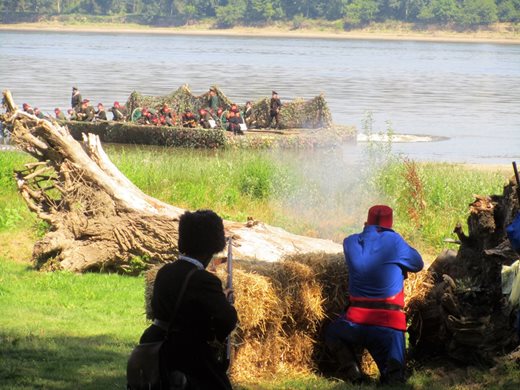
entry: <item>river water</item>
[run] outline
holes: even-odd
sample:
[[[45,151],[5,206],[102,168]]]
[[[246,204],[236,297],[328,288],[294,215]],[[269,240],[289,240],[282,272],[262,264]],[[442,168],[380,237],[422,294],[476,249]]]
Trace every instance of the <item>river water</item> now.
[[[520,156],[520,45],[480,43],[441,43],[437,42],[198,36],[115,33],[85,33],[21,32],[1,31],[0,36],[0,88],[11,90],[17,103],[27,102],[49,113],[57,106],[69,108],[71,87],[78,86],[84,98],[110,106],[116,100],[124,102],[133,90],[152,95],[166,95],[186,83],[195,94],[203,94],[210,85],[217,84],[231,100],[241,103],[269,96],[275,88],[284,102],[299,97],[307,99],[324,92],[335,123],[356,125],[360,132],[366,111],[373,114],[373,131],[385,130],[389,125],[395,133],[447,137],[444,141],[394,143],[393,150],[418,160],[485,163],[509,163]],[[357,153],[363,147],[348,147],[348,153]]]

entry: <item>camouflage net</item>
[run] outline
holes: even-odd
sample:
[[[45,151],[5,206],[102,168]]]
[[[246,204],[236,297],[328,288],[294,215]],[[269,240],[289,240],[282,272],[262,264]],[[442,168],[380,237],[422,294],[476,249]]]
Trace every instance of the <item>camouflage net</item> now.
[[[131,116],[135,109],[146,107],[146,108],[158,110],[165,104],[166,104],[175,112],[180,115],[188,110],[196,113],[201,108],[207,107],[209,92],[207,92],[199,96],[195,96],[190,90],[188,85],[183,85],[174,92],[169,95],[156,97],[154,96],[145,96],[136,91],[132,92],[126,103],[126,105],[129,115]],[[233,103],[229,100],[217,86],[213,86],[216,92],[220,102],[220,106],[225,110],[229,109]]]
[[[284,103],[280,112],[280,127],[285,129],[290,128],[323,128],[332,126],[332,117],[323,94],[309,100],[297,99],[291,102]],[[143,95],[135,91],[132,92],[126,103],[129,119],[134,111],[144,107],[151,109],[158,110],[166,103],[179,116],[188,110],[193,112],[197,112],[202,108],[207,108],[208,104],[209,91],[197,97],[192,93],[186,84],[170,95],[156,97]],[[270,122],[270,114],[269,112],[270,98],[263,98],[253,103],[252,109],[253,109],[252,117],[255,122],[257,127],[266,128]],[[220,106],[224,112],[230,109],[233,103],[217,86],[213,86],[219,99]],[[236,104],[240,111],[244,111],[244,105]]]

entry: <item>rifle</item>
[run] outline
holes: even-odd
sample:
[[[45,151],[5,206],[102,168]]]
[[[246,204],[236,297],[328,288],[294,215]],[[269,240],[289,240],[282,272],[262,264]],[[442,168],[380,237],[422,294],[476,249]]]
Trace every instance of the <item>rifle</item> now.
[[[517,167],[516,161],[513,161],[512,163],[516,181],[516,187],[517,185],[516,191],[517,199],[520,205],[520,180],[519,173]]]
[[[229,237],[228,242],[227,265],[227,276],[226,289],[230,291],[227,296],[229,304],[234,305],[233,282],[233,267],[232,244],[232,237]],[[229,368],[231,364],[231,349],[232,347],[231,332],[226,339],[226,355],[227,367]]]

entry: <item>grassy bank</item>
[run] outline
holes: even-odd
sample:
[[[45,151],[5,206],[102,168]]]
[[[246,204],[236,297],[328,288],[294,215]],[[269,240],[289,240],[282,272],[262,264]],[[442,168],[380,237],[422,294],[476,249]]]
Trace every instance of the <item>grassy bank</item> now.
[[[442,239],[449,235],[454,223],[465,218],[473,193],[489,194],[500,193],[509,171],[466,170],[453,164],[415,164],[391,158],[380,172],[368,166],[363,171],[342,161],[340,152],[325,152],[315,159],[308,154],[274,153],[267,151],[203,151],[145,148],[109,147],[108,152],[113,161],[131,181],[152,196],[184,208],[212,208],[228,219],[243,220],[250,216],[301,234],[309,234],[340,240],[350,232],[359,230],[365,218],[366,206],[375,201],[390,203],[396,210],[396,228],[424,252],[435,253],[443,246]],[[33,244],[44,228],[27,209],[17,193],[12,171],[31,159],[19,152],[1,152],[0,160],[0,239],[3,243],[0,254],[0,389],[93,389],[124,388],[124,369],[128,353],[145,327],[143,278],[96,274],[75,275],[67,272],[45,273],[33,271],[28,263]],[[454,369],[446,372],[436,367],[422,367],[413,373],[407,384],[408,389],[463,389],[516,388],[520,383],[518,371],[505,362],[491,374],[485,369]],[[345,389],[358,388],[313,375],[292,375],[237,384],[237,388],[258,389]],[[376,388],[375,383],[361,388]]]
[[[127,177],[146,193],[163,201],[187,209],[212,208],[227,219],[245,221],[249,217],[284,228],[298,234],[327,238],[340,242],[345,235],[359,229],[363,224],[367,208],[376,201],[390,204],[396,211],[395,224],[397,230],[422,250],[437,252],[444,246],[443,239],[451,237],[451,231],[457,222],[465,222],[469,203],[473,201],[473,194],[500,194],[511,172],[503,171],[475,169],[468,169],[456,164],[406,162],[393,157],[380,164],[364,164],[362,168],[343,159],[342,151],[267,151],[170,149],[149,147],[108,147],[107,151],[114,162]],[[38,232],[44,228],[28,210],[17,191],[12,172],[31,158],[19,152],[0,152],[0,231],[28,229]]]

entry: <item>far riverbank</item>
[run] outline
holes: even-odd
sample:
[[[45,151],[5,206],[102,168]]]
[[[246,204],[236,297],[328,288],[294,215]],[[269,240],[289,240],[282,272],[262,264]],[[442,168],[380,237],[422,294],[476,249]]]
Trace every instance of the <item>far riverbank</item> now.
[[[290,25],[272,26],[259,28],[249,27],[236,27],[228,29],[216,29],[206,24],[178,27],[154,27],[135,24],[90,23],[86,24],[67,24],[56,22],[41,22],[37,23],[0,24],[0,31],[33,31],[105,33],[144,34],[180,35],[235,36],[299,38],[367,40],[416,41],[480,43],[520,44],[520,33],[498,24],[491,29],[461,32],[446,30],[416,30],[401,24],[394,27],[387,27],[383,25],[376,25],[363,29],[347,31],[328,29],[310,28],[292,29]]]

